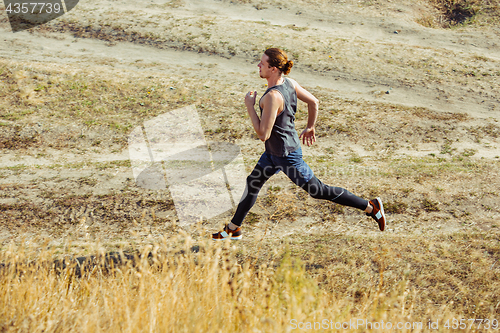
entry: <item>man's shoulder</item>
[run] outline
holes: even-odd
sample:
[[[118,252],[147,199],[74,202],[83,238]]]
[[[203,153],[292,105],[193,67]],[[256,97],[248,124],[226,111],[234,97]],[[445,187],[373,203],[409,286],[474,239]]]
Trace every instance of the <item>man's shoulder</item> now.
[[[283,96],[281,92],[277,89],[272,89],[263,97],[266,98],[266,97],[271,100],[282,100],[283,98]]]
[[[294,80],[294,79],[287,77],[286,79],[290,82],[293,87],[296,88],[298,84],[297,81]]]
[[[264,105],[281,104],[282,104],[284,100],[283,97],[282,93],[278,90],[276,89],[272,89],[267,92],[262,98],[260,104],[262,108]]]

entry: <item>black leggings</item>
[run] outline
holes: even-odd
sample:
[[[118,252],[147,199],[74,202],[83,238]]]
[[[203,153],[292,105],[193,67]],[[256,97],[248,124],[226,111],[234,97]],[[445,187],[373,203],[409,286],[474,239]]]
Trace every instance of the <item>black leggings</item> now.
[[[346,206],[357,208],[364,211],[368,205],[368,201],[358,197],[347,190],[339,187],[334,187],[323,184],[320,180],[313,176],[309,181],[301,187],[310,194],[312,198],[327,200]],[[231,221],[235,225],[240,226],[248,213],[255,203],[259,192],[265,183],[276,171],[272,168],[264,168],[259,165],[258,164],[247,178],[246,188],[242,198]],[[290,177],[291,180],[295,182],[294,177]]]

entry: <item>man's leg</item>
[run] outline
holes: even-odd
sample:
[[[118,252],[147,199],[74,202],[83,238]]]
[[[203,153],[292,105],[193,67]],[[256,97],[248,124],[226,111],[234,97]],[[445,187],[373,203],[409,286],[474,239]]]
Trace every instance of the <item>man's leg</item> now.
[[[314,198],[328,200],[341,205],[357,208],[366,212],[368,216],[372,217],[377,223],[381,231],[385,231],[386,221],[382,202],[380,198],[378,198],[368,201],[357,196],[345,189],[338,187],[334,187],[323,184],[320,180],[315,177],[313,177],[306,185],[302,187],[305,190]]]
[[[314,176],[309,182],[305,184],[302,188],[310,194],[312,198],[319,199],[328,200],[338,204],[355,208],[371,213],[372,208],[368,200],[363,199],[353,194],[347,190],[343,188],[330,186],[326,185]]]
[[[233,240],[242,239],[242,232],[240,227],[244,219],[255,203],[259,192],[262,187],[269,178],[279,170],[270,164],[266,165],[259,164],[265,157],[263,154],[263,156],[252,172],[247,178],[247,182],[245,191],[233,217],[230,223],[224,227],[223,231],[211,235],[213,240],[223,240],[229,238]]]
[[[356,196],[350,192],[340,187],[334,187],[323,184],[320,180],[315,177],[313,172],[311,169],[303,159],[301,148],[285,157],[272,157],[273,163],[285,173],[290,179],[294,183],[305,190],[314,198],[328,200],[343,205],[365,210],[369,208],[370,206],[369,202]]]
[[[274,165],[270,155],[263,153],[257,164],[254,168],[251,174],[247,177],[246,184],[246,188],[241,200],[231,221],[232,222],[225,226],[223,231],[211,235],[213,240],[221,240],[229,238],[232,239],[242,239],[242,233],[240,227],[244,219],[255,203],[261,188],[270,177],[280,170]]]
[[[248,213],[255,203],[258,195],[262,187],[269,178],[276,173],[277,169],[271,165],[263,166],[257,164],[251,174],[247,177],[245,193],[243,195],[229,226],[229,228],[233,230],[241,226],[244,219]]]
[[[378,223],[379,229],[383,231],[385,228],[385,216],[381,199],[377,198],[370,201],[361,198],[357,196],[345,189],[326,185],[316,178],[307,163],[303,160],[301,150],[291,154],[285,158],[273,159],[276,165],[297,185],[309,193],[313,198],[327,200],[331,201],[335,203],[359,209],[364,211]]]

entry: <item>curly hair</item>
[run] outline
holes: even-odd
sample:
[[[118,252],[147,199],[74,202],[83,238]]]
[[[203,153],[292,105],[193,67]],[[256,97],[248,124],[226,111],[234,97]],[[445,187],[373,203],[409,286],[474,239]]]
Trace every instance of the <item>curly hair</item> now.
[[[293,66],[293,61],[289,60],[288,59],[287,54],[282,50],[278,48],[269,48],[264,52],[269,58],[268,62],[271,67],[275,67],[279,69],[284,75],[288,75],[290,71]]]

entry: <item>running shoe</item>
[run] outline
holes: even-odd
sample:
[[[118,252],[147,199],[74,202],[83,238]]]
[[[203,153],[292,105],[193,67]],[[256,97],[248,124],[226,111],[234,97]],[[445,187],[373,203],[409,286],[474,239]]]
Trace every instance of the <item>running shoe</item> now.
[[[373,209],[372,213],[368,214],[368,213],[365,215],[372,217],[378,224],[380,231],[384,231],[386,224],[386,220],[385,216],[382,202],[380,198],[377,198],[370,201],[369,202],[373,208]]]
[[[229,238],[232,240],[238,240],[242,239],[242,234],[241,227],[236,228],[238,229],[232,230],[226,225],[223,230],[223,231],[213,234],[212,235],[212,239],[217,241],[218,240],[223,240]]]

